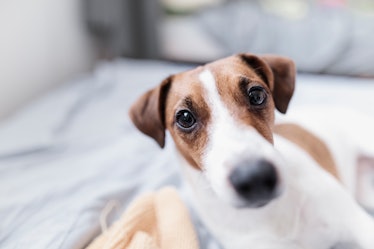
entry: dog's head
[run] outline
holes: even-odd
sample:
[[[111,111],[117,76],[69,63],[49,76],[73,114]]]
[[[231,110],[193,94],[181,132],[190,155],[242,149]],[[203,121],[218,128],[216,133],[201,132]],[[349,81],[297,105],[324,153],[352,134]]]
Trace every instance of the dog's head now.
[[[216,194],[222,199],[235,206],[259,207],[265,205],[279,194],[282,178],[282,173],[277,161],[278,156],[272,145],[273,141],[272,129],[274,121],[274,108],[285,114],[294,90],[295,80],[295,67],[293,62],[287,58],[275,56],[257,56],[250,54],[239,54],[210,63],[192,70],[171,76],[164,80],[160,85],[141,96],[130,110],[130,117],[139,130],[156,140],[162,148],[165,142],[165,129],[169,130],[178,150],[191,167],[202,172]]]

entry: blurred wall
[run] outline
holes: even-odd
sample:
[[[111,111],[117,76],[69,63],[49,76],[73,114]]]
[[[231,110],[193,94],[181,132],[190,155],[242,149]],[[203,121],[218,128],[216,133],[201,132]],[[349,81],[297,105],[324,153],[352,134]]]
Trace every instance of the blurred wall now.
[[[95,49],[85,29],[80,0],[34,0],[30,1],[14,0],[1,0],[0,5],[0,119],[28,102],[48,89],[76,76],[91,68],[95,59]]]
[[[109,59],[121,56],[147,59],[151,58],[155,59],[160,57],[159,36],[159,22],[162,15],[162,11],[158,0],[84,0],[86,13],[87,22],[89,29],[99,45],[100,49],[100,57]]]

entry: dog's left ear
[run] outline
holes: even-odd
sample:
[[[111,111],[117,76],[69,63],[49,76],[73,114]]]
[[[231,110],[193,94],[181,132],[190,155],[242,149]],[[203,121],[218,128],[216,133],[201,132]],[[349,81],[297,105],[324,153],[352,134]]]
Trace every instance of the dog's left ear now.
[[[293,94],[295,86],[295,82],[296,70],[294,62],[291,59],[284,57],[272,55],[264,55],[258,56],[251,54],[240,54],[240,56],[247,64],[253,68],[268,85],[272,92],[273,97],[276,108],[282,113],[286,113],[288,106]]]
[[[158,143],[161,148],[163,148],[165,144],[165,104],[168,90],[169,90],[172,80],[172,75],[163,81],[160,85],[150,90],[141,96],[131,107],[129,111],[129,115],[131,119],[137,128],[142,132],[147,135],[151,137]]]

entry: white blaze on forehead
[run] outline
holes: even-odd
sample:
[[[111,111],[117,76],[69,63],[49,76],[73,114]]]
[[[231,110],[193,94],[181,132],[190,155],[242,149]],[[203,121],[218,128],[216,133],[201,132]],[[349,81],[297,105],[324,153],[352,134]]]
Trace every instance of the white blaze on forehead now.
[[[215,79],[213,75],[209,70],[205,70],[198,76],[201,82],[205,91],[204,96],[208,106],[209,106],[211,119],[210,124],[208,124],[208,145],[206,149],[213,149],[210,147],[223,147],[227,148],[231,145],[242,143],[243,137],[244,133],[250,132],[251,133],[255,133],[255,129],[248,126],[242,124],[231,116],[229,111],[225,104],[222,100],[218,91],[217,86]],[[251,144],[256,143],[255,139]]]
[[[216,82],[213,75],[209,70],[204,70],[199,76],[202,84],[205,91],[205,98],[208,105],[210,109],[211,120],[208,126],[208,143],[206,149],[206,157],[210,157],[210,150],[230,148],[236,144],[240,143],[244,131],[253,130],[249,129],[243,125],[239,125],[230,114],[230,112],[221,99],[220,95],[217,88]]]
[[[274,149],[254,128],[243,124],[230,115],[230,111],[222,100],[218,91],[216,81],[211,71],[205,70],[198,76],[203,86],[205,99],[209,108],[211,118],[207,128],[207,133],[208,141],[206,147],[203,152],[202,159],[203,168],[207,178],[215,192],[222,197],[230,201],[238,203],[238,199],[232,188],[228,184],[228,177],[233,167],[252,158],[266,158],[272,162],[274,158]]]
[[[205,89],[206,93],[206,99],[208,103],[208,105],[211,109],[211,117],[212,115],[214,121],[217,121],[214,119],[218,119],[222,117],[222,114],[226,118],[232,119],[231,118],[228,111],[224,106],[221,100],[214,77],[210,71],[208,70],[204,70],[199,76],[199,78]]]
[[[207,132],[208,142],[202,156],[202,165],[208,181],[215,192],[219,191],[228,192],[228,189],[226,185],[226,181],[228,174],[228,169],[224,165],[224,159],[223,154],[224,146],[222,146],[225,138],[221,136],[221,131],[228,129],[232,129],[235,127],[229,127],[232,122],[228,110],[224,107],[219,94],[214,77],[209,70],[205,70],[198,76],[201,82],[205,91],[203,94],[210,109],[210,113],[211,119],[209,125],[208,123]],[[224,195],[229,197],[233,194],[227,193]],[[224,118],[227,122],[222,122]]]
[[[221,138],[216,136],[218,131],[224,131],[231,132],[236,131],[241,129],[236,125],[234,120],[230,114],[228,110],[222,101],[219,93],[217,87],[216,82],[213,75],[209,70],[205,70],[198,76],[201,82],[205,91],[205,98],[210,110],[211,121],[208,128],[208,147],[210,147],[214,144],[214,140]]]

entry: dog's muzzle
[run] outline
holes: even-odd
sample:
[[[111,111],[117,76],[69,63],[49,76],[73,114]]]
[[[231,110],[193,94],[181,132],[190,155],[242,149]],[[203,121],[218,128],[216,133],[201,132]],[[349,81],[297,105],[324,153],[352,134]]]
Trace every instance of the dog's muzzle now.
[[[278,177],[277,172],[274,165],[270,162],[261,158],[256,160],[250,161],[239,165],[234,168],[229,176],[229,180],[238,195],[247,203],[245,206],[257,208],[257,207],[261,207],[269,203],[273,199],[277,196],[277,191]]]

